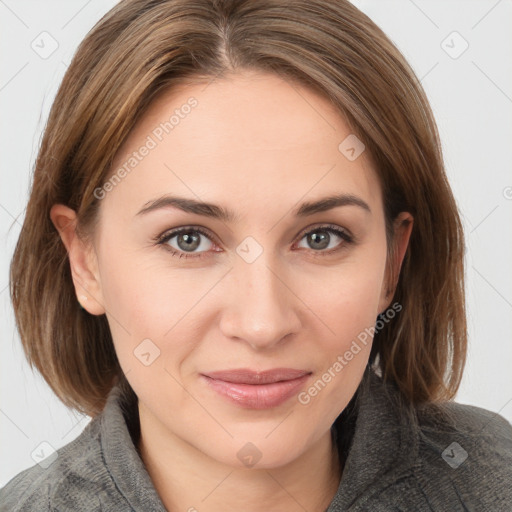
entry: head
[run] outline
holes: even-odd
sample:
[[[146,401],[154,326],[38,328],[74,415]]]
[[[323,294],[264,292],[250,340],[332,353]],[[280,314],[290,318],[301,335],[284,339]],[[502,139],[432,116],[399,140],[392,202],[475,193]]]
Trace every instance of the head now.
[[[462,226],[445,174],[436,125],[423,90],[406,61],[378,27],[347,1],[301,2],[182,0],[122,1],[93,28],[79,48],[58,91],[37,158],[30,200],[11,269],[11,290],[18,328],[28,357],[65,403],[91,415],[99,413],[113,384],[129,385],[137,393],[141,413],[218,459],[234,462],[240,441],[256,439],[275,457],[268,464],[296,456],[325,432],[350,401],[368,364],[374,364],[413,404],[451,398],[457,390],[465,360],[466,334],[464,307]],[[277,408],[258,410],[240,408],[215,397],[200,378],[203,373],[243,367],[259,370],[287,366],[311,372],[305,394]],[[269,439],[263,437],[284,417],[285,421]]]

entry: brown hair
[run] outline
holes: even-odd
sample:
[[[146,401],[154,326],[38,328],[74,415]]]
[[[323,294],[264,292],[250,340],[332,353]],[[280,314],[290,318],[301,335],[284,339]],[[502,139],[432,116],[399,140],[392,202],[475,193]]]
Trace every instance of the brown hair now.
[[[465,366],[467,338],[464,295],[463,232],[455,201],[446,178],[437,127],[423,89],[401,53],[368,17],[345,0],[123,0],[104,16],[81,43],[67,71],[53,103],[35,165],[32,187],[25,218],[11,265],[10,290],[19,332],[29,364],[36,366],[57,395],[67,405],[94,416],[103,408],[106,397],[117,378],[124,382],[105,315],[94,316],[80,309],[75,293],[66,249],[48,214],[53,203],[63,203],[77,212],[79,233],[86,239],[98,218],[99,201],[93,193],[111,174],[113,158],[137,121],[157,95],[179,84],[225,76],[243,68],[272,72],[294,83],[311,88],[330,100],[364,144],[379,176],[383,193],[388,239],[394,217],[403,210],[413,214],[414,226],[393,298],[403,310],[375,334],[370,360],[381,368],[383,378],[395,383],[411,405],[454,398]]]

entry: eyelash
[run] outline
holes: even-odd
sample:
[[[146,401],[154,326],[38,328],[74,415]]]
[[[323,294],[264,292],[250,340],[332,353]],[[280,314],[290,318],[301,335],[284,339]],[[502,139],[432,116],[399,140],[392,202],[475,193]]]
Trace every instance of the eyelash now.
[[[192,258],[203,257],[201,253],[188,253],[179,251],[165,244],[174,237],[182,233],[200,233],[214,243],[215,242],[207,231],[199,227],[191,226],[176,229],[158,236],[153,240],[156,245],[162,245],[166,250],[170,251],[172,256],[182,258]],[[345,244],[351,244],[355,243],[354,238],[345,230],[335,225],[322,225],[301,233],[299,240],[312,233],[319,231],[323,231],[333,233],[341,238],[344,242],[338,247],[327,251],[323,250],[317,251],[312,250],[315,256],[321,257],[330,255],[344,248]]]

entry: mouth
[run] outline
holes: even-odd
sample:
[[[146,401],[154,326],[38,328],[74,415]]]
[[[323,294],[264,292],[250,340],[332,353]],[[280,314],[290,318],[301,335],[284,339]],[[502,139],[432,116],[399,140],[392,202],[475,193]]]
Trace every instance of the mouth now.
[[[231,403],[243,408],[254,409],[267,409],[279,406],[288,400],[302,388],[312,373],[311,371],[286,368],[278,368],[260,372],[244,368],[231,370],[211,372],[201,375],[201,379],[213,390]]]

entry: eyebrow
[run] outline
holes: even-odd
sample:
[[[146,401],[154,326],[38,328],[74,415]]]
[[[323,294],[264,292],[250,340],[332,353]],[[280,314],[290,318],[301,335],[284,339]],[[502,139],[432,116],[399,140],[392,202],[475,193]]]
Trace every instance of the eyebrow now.
[[[144,215],[153,211],[169,207],[175,207],[185,212],[220,220],[227,223],[239,222],[239,217],[233,211],[219,205],[211,203],[198,201],[193,199],[168,195],[166,195],[154,200],[148,201],[136,215]],[[297,208],[293,210],[292,214],[298,217],[306,217],[318,213],[330,210],[337,207],[346,206],[357,206],[371,214],[370,206],[362,199],[352,194],[336,194],[311,202],[304,202]]]

